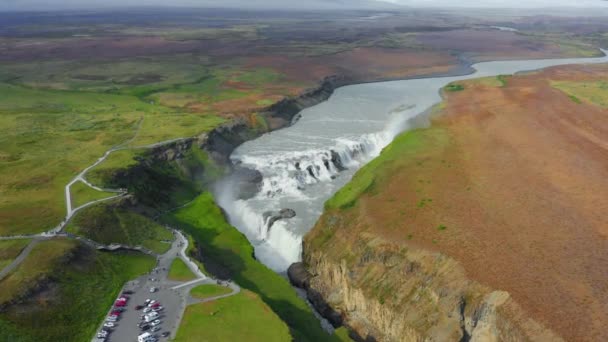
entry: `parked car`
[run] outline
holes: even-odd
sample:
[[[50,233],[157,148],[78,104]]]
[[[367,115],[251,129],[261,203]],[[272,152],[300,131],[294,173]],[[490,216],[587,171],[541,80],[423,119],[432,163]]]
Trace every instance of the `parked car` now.
[[[109,327],[110,328],[115,326],[115,324],[111,322],[106,322],[103,326],[105,327]]]
[[[112,310],[115,311],[117,311],[122,312],[126,310],[124,307],[116,307]]]
[[[153,325],[151,326],[156,326],[161,324],[161,321],[157,319],[158,320],[156,320],[149,324]]]
[[[150,329],[150,325],[146,324],[147,325],[144,325],[140,327],[142,331],[145,331]]]
[[[145,304],[147,305],[148,304],[153,300],[151,299],[149,299],[149,298],[145,300]]]
[[[135,310],[140,310],[145,307],[142,305],[137,305],[136,307],[135,305]]]
[[[164,337],[168,337],[170,334],[170,332],[166,331],[162,333],[161,336]]]
[[[115,310],[111,312],[111,315],[116,316],[121,316],[119,315],[123,312]]]
[[[124,290],[123,295],[125,294],[130,295],[134,293],[133,291],[129,290],[126,291],[125,292]]]
[[[149,307],[147,307],[143,309],[143,313],[148,313],[153,310]]]
[[[152,309],[152,310],[156,312],[162,311],[164,308],[161,306],[159,306]]]
[[[149,290],[150,293],[155,293],[157,290],[157,288],[155,287],[151,287]]]
[[[155,332],[160,330],[161,328],[161,327],[157,325],[158,326],[153,326],[150,330],[150,332]]]
[[[108,316],[106,319],[106,321],[111,322],[116,322],[118,318],[119,317],[113,316]]]

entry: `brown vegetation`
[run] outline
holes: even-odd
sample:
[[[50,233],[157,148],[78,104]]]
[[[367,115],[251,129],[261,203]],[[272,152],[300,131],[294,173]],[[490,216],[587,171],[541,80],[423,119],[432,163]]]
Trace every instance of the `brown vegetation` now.
[[[504,86],[487,80],[466,82],[464,91],[447,93],[446,107],[430,128],[411,133],[420,143],[415,151],[406,152],[400,160],[390,162],[353,208],[326,214],[308,239],[310,246],[321,241],[332,220],[350,236],[366,241],[371,237],[376,241],[367,248],[377,254],[376,246],[386,244],[444,254],[458,261],[468,278],[492,289],[507,291],[528,316],[570,341],[598,341],[608,339],[605,328],[608,324],[608,272],[608,221],[605,215],[608,205],[608,126],[605,109],[586,102],[576,101],[551,85],[551,81],[596,81],[607,78],[608,66],[572,66],[554,68],[536,73],[509,78]],[[388,269],[379,282],[395,270]],[[333,243],[332,250],[342,250]],[[312,248],[310,255],[320,252]],[[526,321],[519,316],[518,323]]]

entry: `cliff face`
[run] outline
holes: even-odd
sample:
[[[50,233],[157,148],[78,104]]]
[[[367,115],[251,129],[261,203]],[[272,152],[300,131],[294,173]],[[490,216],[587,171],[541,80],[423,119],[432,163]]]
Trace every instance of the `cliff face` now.
[[[414,247],[386,241],[360,230],[336,213],[324,215],[315,228],[306,238],[304,246],[304,263],[309,274],[299,276],[308,278],[304,283],[309,298],[322,314],[334,324],[347,326],[356,340],[365,341],[524,341],[528,340],[559,341],[559,337],[527,317],[507,292],[492,290],[468,279],[462,267],[454,260],[441,254]]]
[[[400,135],[375,159],[362,168],[345,187],[326,203],[326,212],[304,241],[304,263],[310,275],[294,267],[289,274],[309,289],[309,295],[320,311],[337,323],[342,321],[361,337],[385,341],[435,340],[520,341],[524,340],[549,341],[559,340],[558,335],[569,341],[608,341],[608,295],[605,265],[608,258],[607,220],[604,209],[608,206],[608,159],[605,97],[598,87],[608,74],[606,65],[593,66],[566,66],[508,78],[470,80],[460,83],[463,91],[449,92],[441,113],[429,127]]]
[[[275,130],[289,126],[293,121],[297,119],[296,115],[304,109],[320,103],[328,99],[337,88],[352,83],[351,79],[341,76],[331,76],[326,78],[316,87],[306,91],[300,95],[295,97],[286,98],[268,107],[266,111],[258,114],[265,120],[269,131]],[[253,139],[267,132],[257,130],[251,127],[243,120],[236,120],[224,125],[223,125],[211,131],[202,143],[200,147],[207,151],[215,160],[221,163],[227,163],[230,155],[235,148],[246,141]]]

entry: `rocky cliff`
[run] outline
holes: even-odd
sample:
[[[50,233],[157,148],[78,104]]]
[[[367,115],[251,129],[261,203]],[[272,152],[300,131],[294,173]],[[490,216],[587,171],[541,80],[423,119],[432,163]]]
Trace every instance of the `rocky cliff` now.
[[[348,327],[354,339],[361,341],[525,341],[529,340],[560,341],[559,337],[528,317],[506,292],[493,290],[468,279],[462,267],[454,260],[439,253],[429,251],[413,246],[386,241],[358,229],[334,212],[324,215],[311,233],[305,238],[303,264],[294,264],[288,273],[295,284],[305,287],[309,298],[317,309],[336,326],[343,324]]]

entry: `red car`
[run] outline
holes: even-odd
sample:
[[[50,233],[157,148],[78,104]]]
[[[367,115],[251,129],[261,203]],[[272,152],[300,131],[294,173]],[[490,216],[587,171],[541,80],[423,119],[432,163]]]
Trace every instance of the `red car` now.
[[[112,310],[111,315],[116,316],[118,316],[122,313],[119,311],[113,311]]]
[[[160,306],[160,303],[157,302],[155,303],[150,307],[152,308],[156,308]]]
[[[118,301],[115,303],[115,306],[119,307],[123,307],[126,306],[126,302],[122,302]]]

